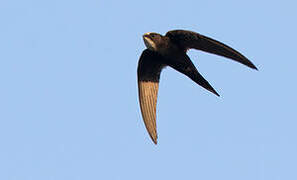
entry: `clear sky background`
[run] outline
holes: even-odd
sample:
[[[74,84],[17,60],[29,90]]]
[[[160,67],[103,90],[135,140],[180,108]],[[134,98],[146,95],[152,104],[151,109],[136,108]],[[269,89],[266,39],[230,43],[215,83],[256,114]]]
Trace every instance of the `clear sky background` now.
[[[292,0],[274,1],[239,1],[235,0],[213,1],[184,0],[180,1],[134,1],[96,0],[75,1],[1,0],[0,5],[0,180],[70,180],[91,179],[102,180],[191,179],[218,180],[297,180],[297,174],[297,71],[296,23],[297,15],[297,2]],[[157,121],[159,137],[157,146],[152,143],[143,124],[138,102],[136,70],[139,57],[145,46],[142,39],[142,34],[153,31],[163,34],[172,29],[185,29],[195,31],[226,43],[244,54],[258,67],[259,71],[252,70],[240,64],[225,58],[193,50],[188,53],[198,69],[222,97],[217,97],[197,85],[183,75],[169,68],[164,69],[161,78],[157,111]]]

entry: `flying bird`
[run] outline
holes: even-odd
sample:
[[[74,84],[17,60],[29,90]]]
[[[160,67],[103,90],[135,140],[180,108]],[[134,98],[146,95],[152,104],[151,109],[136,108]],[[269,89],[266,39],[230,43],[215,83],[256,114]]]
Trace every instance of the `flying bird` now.
[[[161,72],[164,67],[169,66],[193,80],[196,83],[212,93],[219,96],[215,89],[203,77],[198,71],[186,53],[190,49],[195,49],[222,56],[231,59],[247,66],[253,69],[257,69],[255,65],[243,55],[234,49],[218,41],[195,32],[183,30],[174,30],[166,33],[165,36],[153,32],[145,33],[142,37],[147,48],[142,53],[138,63],[137,73],[138,79],[138,87],[140,107],[144,123],[149,134],[154,143],[157,144],[156,113],[156,109],[159,81]]]

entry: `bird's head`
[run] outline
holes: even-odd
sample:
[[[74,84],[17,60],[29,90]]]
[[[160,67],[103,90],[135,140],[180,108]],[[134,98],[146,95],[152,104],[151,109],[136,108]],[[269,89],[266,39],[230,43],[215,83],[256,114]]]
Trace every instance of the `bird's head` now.
[[[157,51],[159,45],[162,44],[163,36],[157,33],[149,32],[150,33],[146,33],[143,35],[143,39],[145,44],[147,48],[153,51]]]

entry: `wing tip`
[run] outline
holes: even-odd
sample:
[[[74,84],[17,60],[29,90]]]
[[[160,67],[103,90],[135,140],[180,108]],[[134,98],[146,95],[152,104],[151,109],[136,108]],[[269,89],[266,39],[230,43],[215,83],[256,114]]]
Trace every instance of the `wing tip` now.
[[[157,138],[158,140],[157,130],[155,129],[152,131],[148,130],[150,137],[154,144],[157,145]]]
[[[247,66],[253,69],[258,71],[258,69],[253,63],[249,62],[250,63],[246,64]]]
[[[221,96],[216,92],[217,91],[213,88],[211,87],[207,89],[209,91],[219,97]]]
[[[213,93],[219,97],[221,96],[214,90],[213,92],[212,90]]]
[[[150,129],[146,126],[148,133],[151,139],[155,145],[157,145],[157,141],[158,137],[156,128],[154,129]]]
[[[252,68],[251,66],[251,68],[256,70],[259,71],[257,67],[256,67],[254,64]]]
[[[157,138],[158,137],[154,138],[151,137],[154,144],[157,145]]]

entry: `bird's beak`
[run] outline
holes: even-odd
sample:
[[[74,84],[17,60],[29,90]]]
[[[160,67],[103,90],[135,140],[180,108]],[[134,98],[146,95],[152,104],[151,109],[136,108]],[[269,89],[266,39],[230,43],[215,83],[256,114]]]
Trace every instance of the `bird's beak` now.
[[[150,33],[146,33],[143,35],[143,39],[145,39],[149,38],[150,40]]]

